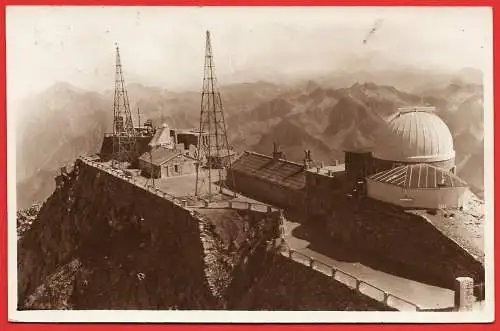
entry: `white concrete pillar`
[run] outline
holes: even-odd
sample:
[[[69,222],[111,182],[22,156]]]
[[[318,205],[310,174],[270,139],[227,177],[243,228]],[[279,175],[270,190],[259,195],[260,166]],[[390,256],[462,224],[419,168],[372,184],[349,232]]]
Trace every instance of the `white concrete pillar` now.
[[[474,300],[473,287],[474,283],[472,277],[457,277],[455,283],[455,308],[459,311],[471,311]]]

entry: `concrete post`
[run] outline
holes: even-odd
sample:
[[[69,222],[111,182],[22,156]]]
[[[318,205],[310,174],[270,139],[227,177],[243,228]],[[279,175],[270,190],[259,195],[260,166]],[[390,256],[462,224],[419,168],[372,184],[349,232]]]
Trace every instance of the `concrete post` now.
[[[249,201],[248,204],[247,209],[250,210],[251,210],[251,207],[252,205]]]
[[[272,211],[272,210],[271,206],[267,206],[267,213],[271,213]]]
[[[313,268],[314,263],[314,259],[309,257],[309,267],[312,268]]]
[[[472,277],[457,277],[455,283],[455,308],[459,311],[471,311],[474,300],[473,289],[473,285],[474,285]]]
[[[182,205],[183,207],[187,207],[187,200],[183,199],[182,201]]]
[[[389,294],[388,292],[384,292],[383,303],[387,305],[388,303]]]

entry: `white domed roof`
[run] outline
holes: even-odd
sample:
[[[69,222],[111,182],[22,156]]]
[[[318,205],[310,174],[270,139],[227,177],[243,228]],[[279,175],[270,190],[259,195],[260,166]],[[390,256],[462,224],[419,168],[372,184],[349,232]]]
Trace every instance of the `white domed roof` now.
[[[373,151],[372,156],[379,159],[406,162],[432,162],[448,160],[452,159],[455,155],[452,136],[448,127],[438,116],[431,112],[429,107],[423,108],[410,108],[400,109],[399,113],[393,118],[377,137]]]

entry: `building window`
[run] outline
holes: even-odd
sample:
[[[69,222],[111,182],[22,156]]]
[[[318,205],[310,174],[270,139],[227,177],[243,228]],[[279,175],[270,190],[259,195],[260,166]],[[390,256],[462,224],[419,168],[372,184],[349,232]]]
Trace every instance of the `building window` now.
[[[174,165],[174,170],[176,173],[179,172],[179,166],[178,165]]]

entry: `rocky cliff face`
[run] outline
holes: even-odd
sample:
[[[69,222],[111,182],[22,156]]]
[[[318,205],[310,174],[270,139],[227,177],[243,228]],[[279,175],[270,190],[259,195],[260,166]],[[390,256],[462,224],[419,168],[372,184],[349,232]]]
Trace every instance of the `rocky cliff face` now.
[[[277,254],[275,240],[279,235],[278,212],[263,213],[249,210],[207,209],[188,210],[137,186],[78,161],[72,171],[58,177],[59,183],[54,193],[41,207],[37,215],[34,210],[21,213],[20,226],[24,234],[18,238],[18,309],[270,309],[387,310],[384,306],[315,271],[308,269]]]
[[[18,259],[19,283],[19,309],[89,309],[216,309],[226,307],[226,289],[236,282],[232,272],[257,248],[277,235],[276,221],[270,221],[271,214],[261,218],[249,211],[226,214],[226,219],[193,213],[134,185],[86,165],[77,162],[74,170],[63,178],[63,182],[43,206],[38,214],[37,220],[19,241]],[[236,228],[228,228],[233,223],[239,224]]]
[[[324,310],[347,311],[389,311],[394,310],[338,282],[332,280],[328,277],[301,264],[292,261],[280,255],[276,255],[271,259],[267,259],[265,273],[253,284],[236,305],[236,309],[263,310],[275,309],[280,310]]]

